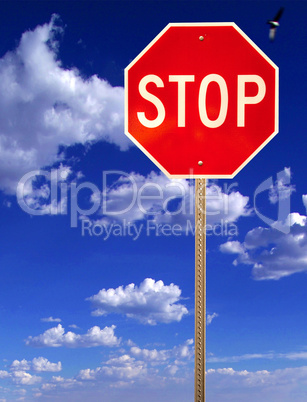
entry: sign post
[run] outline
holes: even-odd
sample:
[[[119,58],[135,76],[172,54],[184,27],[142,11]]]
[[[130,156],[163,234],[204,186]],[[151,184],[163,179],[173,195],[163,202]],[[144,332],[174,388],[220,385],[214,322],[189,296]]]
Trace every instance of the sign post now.
[[[125,134],[170,178],[195,178],[195,402],[205,402],[206,275],[206,179],[215,178],[232,178],[278,133],[278,68],[235,23],[179,23],[167,25],[157,36],[129,65],[125,70]]]
[[[195,402],[200,402],[205,401],[205,373],[206,351],[206,179],[198,179],[195,180],[195,365]]]

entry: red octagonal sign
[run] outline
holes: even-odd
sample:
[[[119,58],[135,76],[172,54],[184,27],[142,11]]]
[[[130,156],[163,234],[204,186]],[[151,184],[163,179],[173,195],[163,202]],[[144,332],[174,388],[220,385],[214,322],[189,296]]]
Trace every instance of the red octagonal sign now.
[[[125,71],[125,133],[168,177],[200,177],[232,178],[278,133],[278,67],[233,23],[194,23],[192,24],[169,24],[130,64]]]

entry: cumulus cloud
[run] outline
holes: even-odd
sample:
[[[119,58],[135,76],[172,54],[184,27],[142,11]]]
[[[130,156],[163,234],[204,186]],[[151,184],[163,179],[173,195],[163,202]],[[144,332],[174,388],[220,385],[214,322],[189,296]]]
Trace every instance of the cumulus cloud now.
[[[130,141],[124,134],[123,126],[124,112],[124,89],[120,87],[113,87],[106,81],[95,75],[85,80],[76,68],[67,69],[63,67],[58,57],[59,43],[57,39],[63,30],[58,21],[58,17],[53,15],[50,22],[22,34],[21,40],[15,50],[7,52],[0,60],[0,107],[1,111],[0,126],[0,188],[10,193],[14,193],[16,189],[16,184],[25,173],[52,164],[59,159],[58,151],[60,145],[67,146],[77,143],[84,143],[104,140],[117,145],[123,150],[129,147]]]
[[[139,361],[132,357],[128,355],[122,355],[122,356],[109,359],[106,363],[106,365],[101,368],[101,373],[108,377],[111,377],[115,379],[126,380],[134,379],[135,377],[139,377],[143,375],[147,374],[147,368],[143,361]]]
[[[101,366],[95,369],[89,369],[81,370],[76,379],[83,380],[95,381],[99,380],[108,381],[113,380],[113,386],[126,385],[133,382],[143,380],[152,380],[153,377],[158,378],[162,374],[165,381],[165,374],[170,378],[174,377],[182,366],[187,362],[193,359],[194,355],[193,340],[189,339],[181,345],[176,346],[171,349],[167,349],[163,350],[140,348],[136,346],[131,347],[130,352],[117,357],[112,357]]]
[[[105,176],[104,184],[105,188],[102,194],[104,201],[101,212],[103,216],[114,219],[130,221],[142,220],[149,216],[155,217],[168,211],[169,205],[171,201],[176,199],[180,201],[184,199],[189,202],[188,197],[192,195],[194,189],[188,181],[184,179],[170,180],[162,173],[157,173],[153,171],[146,176],[135,173],[128,174],[118,171],[119,178],[111,184],[109,184],[111,173]],[[184,205],[182,209],[185,213],[189,213],[189,205]]]
[[[11,370],[15,371],[16,369],[17,371],[24,370],[22,371],[30,370],[31,366],[31,362],[28,362],[28,361],[24,359],[20,361],[18,360],[14,360],[11,365]]]
[[[241,254],[244,252],[244,248],[242,244],[238,241],[227,241],[227,242],[222,244],[220,247],[220,251],[221,251],[224,253],[237,254]]]
[[[181,292],[180,288],[172,283],[165,286],[162,280],[156,281],[150,278],[147,278],[138,286],[132,283],[125,287],[120,286],[115,289],[112,288],[100,290],[97,294],[85,299],[91,302],[96,309],[92,314],[98,316],[114,313],[123,314],[130,318],[134,318],[144,324],[156,325],[158,322],[167,323],[175,321],[180,321],[188,312],[187,308],[178,302],[181,296]]]
[[[243,243],[233,242],[230,241],[220,246],[220,251],[225,252],[238,253],[239,255],[233,262],[234,265],[243,264],[252,265],[252,273],[255,280],[267,280],[272,279],[277,280],[295,273],[307,271],[307,217],[296,213],[290,213],[285,222],[277,222],[275,227],[268,228],[258,227],[248,232]],[[290,227],[289,233],[275,229],[283,225]]]
[[[78,375],[78,379],[83,380],[97,380],[100,378],[111,379],[114,381],[125,381],[125,383],[128,381],[133,381],[137,378],[139,379],[147,375],[148,371],[145,363],[126,354],[119,357],[113,358],[108,360],[105,365],[92,370],[90,369],[81,370]]]
[[[20,361],[18,360],[14,360],[11,365],[10,367],[11,371],[27,371],[31,370],[37,372],[57,372],[62,370],[62,366],[60,361],[57,363],[53,363],[51,362],[47,359],[43,357],[39,357],[37,358],[33,358],[33,360],[32,361],[28,361],[24,359]]]
[[[188,339],[182,345],[175,346],[171,349],[160,350],[154,349],[140,348],[136,346],[132,346],[130,349],[130,352],[133,356],[151,363],[164,362],[170,363],[170,359],[176,359],[177,363],[179,360],[186,359],[188,360],[193,358],[194,354],[194,349],[193,345],[194,343],[193,339]]]
[[[10,373],[5,370],[0,370],[0,378],[3,379],[10,377]]]
[[[185,179],[175,179],[171,180],[162,173],[152,172],[146,176],[135,173],[128,173],[120,172],[106,172],[104,179],[104,188],[101,195],[96,193],[92,197],[92,202],[101,202],[102,206],[100,210],[100,222],[106,225],[112,221],[123,221],[130,222],[149,219],[158,224],[177,224],[185,229],[188,221],[194,226],[195,192],[194,181]],[[213,182],[209,182],[206,189],[206,203],[207,223],[212,224],[223,221],[235,222],[242,216],[248,216],[252,213],[248,205],[249,198],[234,190],[233,186],[222,188]],[[116,173],[120,176],[117,180],[113,180]]]
[[[27,376],[26,370],[21,370],[21,368],[33,369],[33,362],[36,362],[40,368],[46,367],[53,371],[49,364],[46,364],[47,359],[41,358],[34,359],[30,361],[23,360],[14,362],[10,371],[0,371],[0,378],[10,378],[12,382],[21,384],[20,379],[21,377],[26,384],[28,378],[28,384],[42,382],[42,384],[36,390],[39,396],[45,395],[51,399],[54,392],[67,389],[71,392],[77,392],[78,387],[82,386],[82,389],[87,386],[99,385],[103,392],[113,388],[128,387],[138,384],[142,386],[156,386],[160,387],[162,383],[165,385],[172,382],[176,384],[183,384],[192,381],[194,356],[194,346],[193,339],[187,339],[186,341],[169,349],[155,349],[141,348],[134,344],[127,351],[123,348],[118,350],[119,355],[114,351],[99,367],[80,370],[77,375],[71,378],[55,375],[50,380],[44,380],[40,377],[34,376]],[[131,341],[126,343],[132,345]],[[15,376],[15,372],[20,373]]]
[[[41,382],[42,381],[42,377],[34,375],[31,375],[30,373],[23,371],[15,371],[11,373],[11,377],[14,383],[21,385],[33,385]]]
[[[62,325],[58,323],[58,326],[47,330],[44,333],[37,336],[29,336],[26,340],[26,345],[36,347],[61,347],[61,346],[73,348],[104,346],[118,346],[121,340],[117,338],[114,333],[115,326],[107,327],[107,326],[103,329],[97,326],[95,326],[89,329],[86,334],[80,335],[70,331],[66,332]]]
[[[214,183],[209,182],[206,189],[206,215],[207,223],[210,224],[216,223],[222,221],[234,222],[238,220],[241,216],[250,216],[253,210],[248,206],[249,198],[248,196],[243,196],[240,192],[233,189],[233,185],[223,188]]]
[[[21,369],[18,370],[12,369],[12,371],[10,372],[4,370],[0,370],[0,378],[3,379],[9,379],[14,383],[20,385],[33,385],[38,383],[42,381],[42,377],[34,375],[32,375],[29,373]]]
[[[52,363],[48,361],[48,359],[41,357],[37,357],[39,358],[34,358],[32,361],[32,369],[37,372],[57,372],[62,370],[61,362],[56,363]]]
[[[147,348],[142,349],[136,346],[132,346],[130,350],[131,354],[146,361],[155,362],[163,362],[169,359],[171,354],[171,350],[165,350],[149,349],[145,349]]]

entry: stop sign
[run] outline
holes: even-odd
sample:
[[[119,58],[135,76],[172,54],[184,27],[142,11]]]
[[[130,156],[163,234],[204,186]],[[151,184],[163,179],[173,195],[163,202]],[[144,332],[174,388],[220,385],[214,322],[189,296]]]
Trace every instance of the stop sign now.
[[[247,36],[235,23],[196,23],[186,24],[180,23],[168,25],[129,65],[125,70],[125,134],[170,178],[183,177],[199,177],[232,178],[278,133],[278,68]]]

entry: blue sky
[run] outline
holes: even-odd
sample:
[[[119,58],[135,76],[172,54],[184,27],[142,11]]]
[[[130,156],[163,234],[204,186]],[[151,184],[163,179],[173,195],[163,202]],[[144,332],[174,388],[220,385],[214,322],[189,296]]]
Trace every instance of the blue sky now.
[[[194,373],[194,242],[193,229],[194,182],[182,179],[171,182],[124,134],[124,69],[169,22],[235,22],[268,56],[280,69],[280,107],[279,134],[232,180],[209,181],[207,188],[208,235],[207,243],[207,401],[305,401],[307,393],[306,291],[307,281],[307,209],[305,116],[306,104],[306,22],[307,3],[302,1],[165,1],[23,2],[0,2],[0,222],[0,273],[0,401],[85,401],[170,401],[193,401]],[[286,7],[274,43],[269,42],[267,22],[282,6]]]

